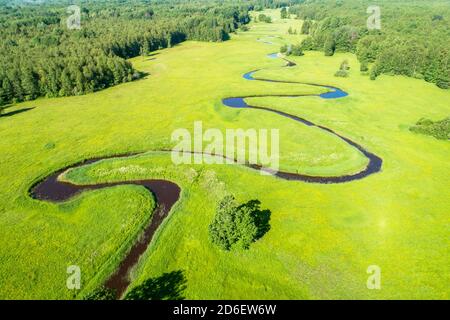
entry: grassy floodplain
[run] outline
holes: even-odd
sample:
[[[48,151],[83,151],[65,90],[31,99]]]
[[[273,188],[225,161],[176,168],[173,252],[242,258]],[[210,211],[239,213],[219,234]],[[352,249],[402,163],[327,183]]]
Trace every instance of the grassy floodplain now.
[[[329,58],[318,52],[306,52],[305,56],[291,58],[298,66],[286,70],[281,60],[267,58],[267,54],[276,52],[282,43],[301,40],[301,35],[287,35],[290,24],[300,30],[300,20],[278,20],[278,11],[269,11],[274,23],[252,23],[250,31],[233,35],[231,40],[221,43],[187,42],[145,58],[139,57],[131,60],[137,69],[149,73],[147,78],[83,96],[36,100],[11,107],[7,112],[30,107],[35,109],[0,119],[0,230],[0,298],[71,299],[75,293],[66,289],[66,266],[77,264],[82,270],[82,290],[74,297],[80,297],[101,284],[118,265],[122,256],[150,217],[155,202],[142,187],[124,186],[85,193],[66,203],[54,204],[31,199],[27,193],[32,184],[52,172],[86,158],[131,152],[150,151],[144,155],[119,159],[112,159],[67,172],[63,177],[77,184],[140,178],[166,178],[182,186],[182,195],[132,275],[134,285],[167,272],[181,270],[188,282],[183,296],[192,299],[332,299],[449,298],[448,284],[450,280],[448,235],[450,206],[449,143],[409,132],[408,128],[420,118],[443,119],[450,113],[450,92],[420,80],[403,77],[381,76],[375,82],[360,74],[356,56],[341,53]],[[285,181],[238,166],[214,165],[173,165],[169,154],[151,151],[174,146],[169,139],[172,131],[179,128],[193,128],[193,121],[202,121],[206,128],[280,128],[281,168],[316,175],[340,175],[357,171],[365,166],[365,159],[357,151],[326,133],[263,111],[229,109],[220,104],[223,97],[271,93],[321,93],[322,89],[309,86],[266,83],[242,79],[242,73],[261,68],[269,68],[254,75],[259,77],[300,81],[338,86],[348,92],[350,96],[337,100],[324,100],[316,97],[288,98],[253,98],[251,103],[289,112],[330,128],[360,144],[384,159],[382,172],[359,181],[344,184],[324,185]],[[208,225],[213,216],[216,202],[226,193],[234,193],[240,202],[259,198],[263,207],[271,210],[271,230],[247,251],[229,253],[212,246],[208,239]],[[376,264],[382,269],[382,290],[366,289],[367,267]],[[333,77],[344,57],[350,61],[350,76],[346,79]]]

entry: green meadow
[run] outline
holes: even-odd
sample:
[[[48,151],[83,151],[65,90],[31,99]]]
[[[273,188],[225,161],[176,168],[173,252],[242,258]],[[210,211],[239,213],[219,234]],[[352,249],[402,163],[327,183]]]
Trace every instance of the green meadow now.
[[[303,36],[287,34],[288,27],[300,30],[301,20],[280,20],[278,11],[268,11],[274,23],[251,22],[250,31],[238,33],[224,43],[188,42],[156,52],[151,56],[131,59],[135,69],[149,73],[145,78],[88,95],[37,100],[11,106],[6,112],[34,108],[27,111],[0,118],[0,299],[66,299],[81,298],[102,284],[113,272],[151,217],[156,202],[143,187],[121,186],[83,193],[64,204],[34,200],[27,194],[30,186],[51,173],[83,159],[135,152],[146,152],[138,156],[110,159],[68,171],[62,178],[80,184],[140,179],[163,178],[181,185],[181,197],[157,232],[151,244],[131,274],[131,288],[150,278],[180,269],[186,279],[185,299],[448,299],[450,278],[449,253],[450,145],[447,141],[411,132],[408,128],[423,117],[434,120],[445,119],[450,113],[450,92],[418,79],[384,75],[373,81],[359,71],[359,63],[353,54],[337,54],[327,58],[320,52],[305,52],[305,56],[288,58],[298,65],[285,69],[283,60],[267,58],[267,54],[277,52],[283,43],[299,43]],[[156,151],[172,148],[171,133],[180,128],[192,129],[195,121],[202,121],[204,128],[280,129],[280,169],[311,175],[336,176],[358,172],[366,166],[367,160],[361,153],[328,133],[261,110],[227,108],[220,103],[222,98],[250,95],[323,93],[323,88],[304,85],[268,83],[244,80],[242,74],[263,67],[254,77],[333,85],[349,92],[349,97],[328,100],[315,97],[284,98],[266,97],[247,99],[252,104],[288,112],[329,128],[361,145],[383,159],[382,171],[358,181],[326,185],[283,180],[237,165],[173,165],[169,153]],[[247,250],[226,252],[211,244],[208,238],[208,226],[213,217],[217,202],[230,192],[241,202],[258,198],[262,208],[271,210],[270,231]],[[71,265],[81,266],[82,290],[72,291],[66,288],[67,268]],[[370,264],[381,267],[381,290],[369,290],[366,285]],[[344,58],[351,66],[349,78],[338,78],[334,76]]]

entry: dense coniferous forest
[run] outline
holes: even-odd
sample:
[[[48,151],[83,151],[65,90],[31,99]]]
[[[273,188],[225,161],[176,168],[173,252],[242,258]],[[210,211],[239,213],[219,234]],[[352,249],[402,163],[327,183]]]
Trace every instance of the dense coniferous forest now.
[[[361,70],[370,65],[370,77],[375,80],[380,74],[395,74],[419,78],[434,83],[441,88],[446,89],[450,87],[450,1],[436,1],[431,4],[423,0],[402,1],[398,0],[390,1],[378,1],[377,5],[381,8],[381,29],[367,30],[367,20],[370,15],[366,9],[374,3],[367,1],[356,2],[352,1],[321,0],[311,0],[289,7],[289,13],[306,21],[300,33],[310,35],[302,43],[303,50],[322,50],[326,56],[330,56],[337,52],[355,52],[362,65]]]
[[[163,1],[135,1],[133,6],[119,0],[112,1],[84,1],[80,3],[80,29],[68,29],[66,20],[73,12],[67,11],[69,4],[65,1],[37,2],[0,2],[0,32],[2,40],[0,47],[0,105],[34,99],[41,96],[51,97],[77,95],[96,91],[120,83],[137,79],[141,75],[124,59],[140,55],[145,55],[154,50],[169,47],[185,40],[220,41],[228,39],[229,32],[234,32],[239,26],[249,22],[248,5],[235,5],[231,2],[222,4],[204,1],[179,3],[175,0]]]
[[[450,9],[447,1],[426,7],[423,0],[410,1],[406,7],[404,1],[382,1],[382,30],[368,30],[366,25],[368,1],[358,3],[333,0],[275,0],[229,1],[200,0],[187,2],[174,0],[163,1],[135,0],[132,6],[120,0],[106,1],[79,1],[81,29],[68,29],[67,18],[75,12],[68,11],[69,2],[62,0],[50,1],[0,1],[0,32],[2,40],[0,47],[0,105],[34,99],[41,96],[52,97],[78,95],[96,91],[124,82],[131,81],[141,76],[126,59],[171,46],[186,40],[223,41],[229,39],[229,34],[248,23],[250,10],[260,11],[265,8],[289,8],[288,14],[305,20],[300,33],[309,35],[298,50],[323,50],[328,57],[336,52],[355,52],[361,63],[361,70],[368,70],[372,79],[376,79],[380,74],[399,74],[426,80],[446,90],[450,87]]]

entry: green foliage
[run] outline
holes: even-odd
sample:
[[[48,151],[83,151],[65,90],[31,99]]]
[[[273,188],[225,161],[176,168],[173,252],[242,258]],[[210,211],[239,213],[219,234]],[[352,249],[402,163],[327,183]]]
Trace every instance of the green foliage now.
[[[349,74],[348,71],[344,70],[338,70],[334,75],[337,77],[348,77]]]
[[[379,74],[403,75],[417,78],[434,83],[440,88],[447,90],[450,86],[450,45],[449,39],[450,21],[450,7],[438,1],[413,1],[408,5],[396,1],[383,3],[382,30],[368,30],[366,24],[367,16],[363,14],[371,3],[367,1],[347,1],[339,3],[333,0],[314,0],[292,6],[289,11],[304,21],[305,30],[300,33],[311,35],[302,42],[303,50],[322,50],[326,56],[330,56],[337,52],[349,52],[356,53],[361,62],[366,61],[377,65],[376,69],[371,74],[371,79],[376,79]],[[312,28],[307,22],[312,18],[318,22]]]
[[[306,97],[308,108],[299,108],[300,99],[252,98],[256,105],[266,106],[308,119],[326,122],[334,129],[382,155],[386,168],[381,174],[353,183],[326,185],[298,183],[261,175],[245,168],[232,165],[173,165],[169,154],[150,152],[144,156],[107,160],[86,170],[84,183],[155,178],[168,179],[182,185],[183,197],[140,261],[141,267],[136,269],[134,286],[171,270],[183,269],[190,283],[182,295],[189,299],[365,299],[442,299],[448,297],[448,283],[441,278],[448,269],[447,247],[442,245],[448,238],[448,150],[440,140],[428,139],[398,129],[400,125],[428,114],[435,119],[443,119],[450,111],[450,92],[403,77],[384,77],[383,81],[371,82],[357,71],[345,82],[351,97],[334,101]],[[219,97],[242,94],[242,83],[235,78],[246,70],[267,64],[268,46],[256,44],[256,39],[267,32],[268,24],[254,24],[248,34],[236,36],[226,44],[189,42],[159,52],[155,60],[131,59],[134,68],[151,73],[146,79],[86,96],[35,100],[35,110],[18,116],[0,118],[1,143],[0,206],[1,244],[0,293],[0,299],[71,299],[73,294],[65,288],[67,262],[81,264],[83,289],[89,282],[95,288],[114,271],[129,247],[121,244],[135,241],[149,217],[153,206],[145,206],[148,191],[121,187],[86,192],[69,204],[56,205],[32,200],[26,196],[27,186],[35,179],[85,157],[172,147],[167,140],[174,128],[189,128],[196,119],[208,122],[208,127],[228,129],[231,117],[237,127],[250,128],[256,124],[285,129],[280,131],[282,167],[290,160],[297,172],[313,175],[334,175],[351,174],[366,166],[365,158],[357,151],[327,134],[256,110],[235,115],[235,111],[220,106],[213,113],[204,111]],[[244,252],[228,253],[208,244],[208,227],[222,189],[236,194],[257,197],[273,211],[271,235]],[[352,53],[326,57],[315,51],[301,58],[300,68],[264,70],[255,76],[327,84],[334,84],[333,72],[346,56],[354,68],[358,63]],[[381,290],[366,290],[364,283],[367,261],[379,261],[389,274],[390,284]],[[270,93],[322,93],[317,87],[262,86],[257,82],[246,82],[245,91],[263,95]],[[273,35],[285,36],[286,25],[276,20],[270,27]],[[50,158],[42,146],[53,140],[59,148]],[[201,177],[209,170],[216,172],[218,182],[214,184]],[[408,274],[397,271],[399,264],[410,270],[420,268],[423,272]],[[307,275],[307,280],[298,285],[299,276]],[[192,181],[186,182],[187,175],[196,176]],[[380,246],[380,235],[387,235]],[[278,8],[271,16],[280,14]]]
[[[301,32],[301,34],[307,35],[311,33],[310,32],[313,22],[309,20],[305,20],[302,25]]]
[[[450,87],[450,80],[448,79],[438,79],[436,83],[437,86],[442,89],[449,89]]]
[[[369,71],[368,62],[366,61],[361,61],[360,66],[360,70],[361,72],[365,72]]]
[[[349,76],[349,72],[350,68],[349,61],[346,59],[341,62],[339,69],[335,74],[336,77],[347,77]]]
[[[315,48],[315,46],[312,38],[310,37],[306,37],[301,43],[302,49],[305,50],[314,50]]]
[[[286,8],[287,7],[283,7],[280,12],[280,15],[281,19],[287,19],[288,17],[288,12]]]
[[[246,32],[250,30],[250,28],[246,25],[241,25],[239,28],[240,31]]]
[[[297,45],[284,45],[280,47],[280,52],[285,54],[288,56],[302,56],[304,55],[301,43]]]
[[[381,50],[381,42],[384,38],[379,35],[368,35],[361,38],[358,42],[356,52],[357,57],[360,61],[375,62],[377,57]]]
[[[264,14],[260,14],[258,17],[258,19],[260,22],[271,23],[272,23],[272,19],[271,17]]]
[[[152,51],[173,46],[186,40],[215,41],[227,41],[230,32],[234,32],[239,26],[249,22],[248,6],[236,6],[228,3],[221,5],[207,1],[199,5],[192,5],[173,1],[152,3],[151,9],[146,1],[138,1],[131,6],[126,1],[90,2],[89,9],[82,8],[81,30],[70,30],[65,26],[66,2],[59,0],[36,6],[24,5],[18,13],[12,5],[0,9],[0,36],[3,40],[0,44],[0,105],[35,99],[40,96],[53,97],[77,95],[98,91],[117,84],[134,80],[139,75],[125,59],[141,55],[145,57]],[[158,9],[156,14],[152,8]]]
[[[57,145],[53,142],[49,142],[47,143],[46,143],[44,147],[46,150],[50,150],[55,148],[56,146]]]
[[[83,298],[83,300],[116,300],[116,295],[115,290],[114,290],[103,286],[99,288],[90,293]]]
[[[290,55],[295,56],[302,56],[304,55],[301,44],[297,44],[299,45],[292,45]]]
[[[216,210],[216,214],[209,227],[209,234],[212,242],[224,250],[230,250],[236,248],[248,249],[250,244],[267,232],[268,220],[267,216],[261,218],[263,212],[259,210],[260,202],[254,200],[242,205],[238,205],[233,196],[228,195],[220,201]],[[261,232],[262,223],[263,221],[265,230]]]
[[[450,140],[450,117],[447,118],[439,121],[432,122],[434,121],[427,119],[423,118],[418,121],[414,126],[410,127],[410,131],[421,134],[430,135],[438,139],[445,140]]]
[[[325,56],[330,56],[334,55],[335,48],[336,48],[334,39],[330,36],[326,38],[326,40],[323,48]]]
[[[350,69],[349,61],[346,59],[342,61],[340,65],[340,68],[338,69],[345,71],[351,70]]]

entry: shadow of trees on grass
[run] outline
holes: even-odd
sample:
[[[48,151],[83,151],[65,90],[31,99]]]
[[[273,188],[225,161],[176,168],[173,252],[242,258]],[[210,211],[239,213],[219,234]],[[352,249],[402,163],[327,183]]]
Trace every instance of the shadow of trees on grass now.
[[[257,232],[254,239],[255,241],[263,237],[270,229],[270,223],[271,211],[267,209],[263,210],[260,209],[261,203],[259,200],[255,199],[256,200],[251,200],[246,203],[239,206],[238,208],[241,209],[245,208],[249,210],[255,224],[257,228]]]
[[[0,111],[0,117],[10,117],[14,115],[19,114],[24,112],[29,111],[34,109],[34,107],[26,107],[28,108],[24,108],[8,112],[3,111],[7,108],[2,108]]]
[[[177,270],[169,273],[165,273],[159,277],[146,279],[141,285],[134,288],[126,294],[124,300],[183,300],[184,298],[183,293],[186,288],[186,279],[182,270]]]

